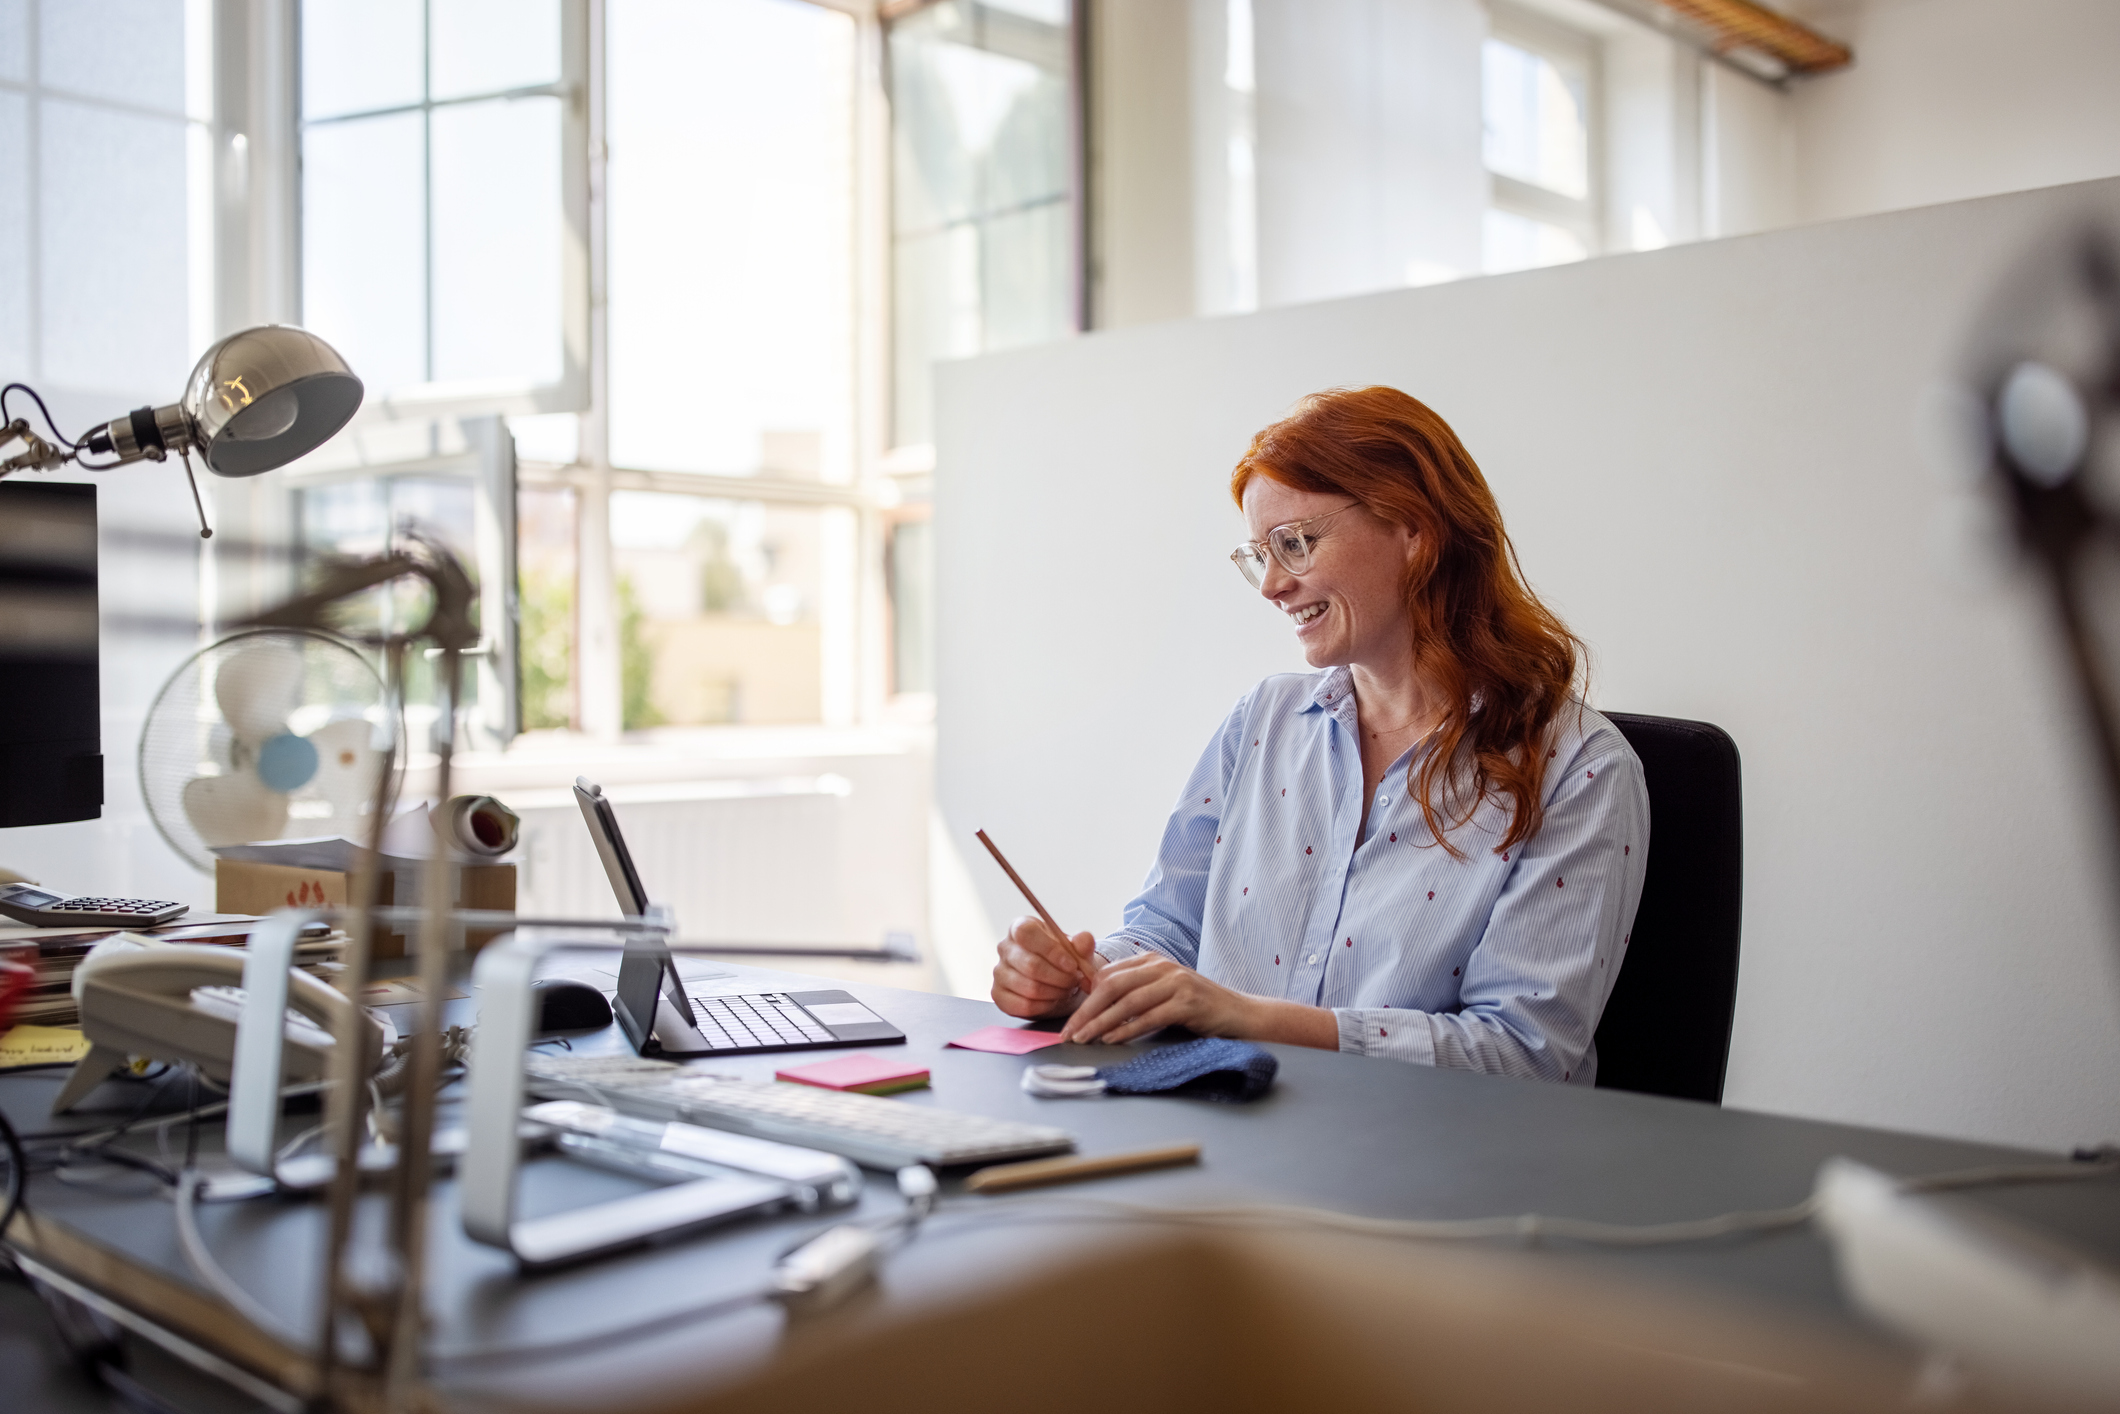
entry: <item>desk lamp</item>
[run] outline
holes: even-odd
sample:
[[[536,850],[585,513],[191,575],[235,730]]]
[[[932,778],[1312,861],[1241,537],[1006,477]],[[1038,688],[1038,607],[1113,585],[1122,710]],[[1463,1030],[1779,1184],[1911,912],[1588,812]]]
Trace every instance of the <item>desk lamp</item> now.
[[[265,325],[233,334],[209,348],[192,371],[180,400],[160,407],[144,406],[92,429],[77,442],[60,435],[41,399],[25,385],[11,384],[0,390],[0,418],[6,418],[5,395],[19,389],[37,403],[53,441],[34,434],[26,418],[13,418],[0,427],[0,447],[19,440],[25,450],[0,463],[0,477],[24,470],[57,470],[70,462],[96,472],[143,459],[162,461],[173,451],[183,460],[199,517],[201,538],[211,538],[189,456],[195,449],[215,474],[233,478],[253,476],[281,467],[323,444],[349,421],[362,402],[363,386],[332,346],[308,331],[289,325]]]
[[[1988,484],[2005,506],[2018,545],[2043,584],[2093,750],[2114,844],[2120,845],[2120,652],[2120,604],[2110,590],[2120,561],[2120,243],[2102,230],[2086,230],[2035,254],[1997,293],[1985,317],[1966,379],[1975,393],[1978,453],[1984,457]]]

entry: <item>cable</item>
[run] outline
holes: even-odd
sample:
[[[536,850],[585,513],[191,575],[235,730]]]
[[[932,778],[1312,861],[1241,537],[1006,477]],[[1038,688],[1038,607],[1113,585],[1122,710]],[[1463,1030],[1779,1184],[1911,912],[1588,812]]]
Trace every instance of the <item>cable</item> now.
[[[1083,1216],[1223,1227],[1308,1226],[1368,1236],[1428,1241],[1458,1241],[1513,1237],[1527,1242],[1556,1239],[1614,1247],[1643,1247],[1702,1241],[1742,1234],[1762,1233],[1800,1226],[1816,1216],[1821,1202],[1816,1192],[1798,1203],[1780,1208],[1728,1213],[1706,1218],[1645,1225],[1616,1224],[1530,1213],[1460,1220],[1407,1220],[1370,1218],[1300,1205],[1238,1205],[1202,1208],[1178,1208],[1072,1195],[1048,1195],[982,1200],[978,1208],[999,1218],[1027,1208],[1073,1206]],[[2022,1183],[2079,1180],[2120,1173],[2120,1155],[2101,1151],[2095,1157],[2059,1164],[1990,1166],[1901,1179],[1898,1186],[1905,1192],[1937,1192]],[[958,1199],[951,1201],[951,1216],[973,1218],[977,1210],[960,1209]]]
[[[617,1343],[642,1339],[688,1322],[731,1313],[768,1302],[772,1294],[769,1288],[761,1287],[627,1324],[558,1342],[547,1342],[532,1346],[513,1345],[431,1353],[429,1361],[434,1368],[490,1363],[496,1361],[537,1362],[605,1348]]]
[[[40,395],[28,385],[13,381],[0,389],[0,423],[11,422],[6,410],[6,395],[19,390],[35,402],[44,419],[54,441],[69,451],[78,451],[78,444],[61,434]]]
[[[309,1349],[309,1342],[283,1325],[277,1317],[232,1278],[213,1257],[197,1227],[196,1212],[197,1191],[207,1183],[207,1177],[189,1168],[176,1178],[175,1208],[178,1239],[187,1262],[195,1272],[221,1299],[252,1325],[299,1350]]]
[[[3,1239],[14,1218],[24,1207],[24,1193],[26,1188],[28,1162],[25,1150],[16,1132],[4,1114],[0,1114],[0,1144],[4,1144],[8,1161],[8,1177],[4,1198],[0,1201],[0,1239]]]

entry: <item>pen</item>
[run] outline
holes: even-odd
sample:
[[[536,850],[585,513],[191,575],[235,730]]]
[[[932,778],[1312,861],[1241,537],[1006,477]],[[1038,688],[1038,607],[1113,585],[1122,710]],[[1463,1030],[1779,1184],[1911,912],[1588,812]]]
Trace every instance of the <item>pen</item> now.
[[[1019,890],[1045,924],[1060,936],[1065,947],[1070,936],[1061,928],[982,828],[975,831],[975,837],[981,842]],[[1094,977],[1087,959],[1077,958],[1076,962],[1083,984],[1085,995],[1094,988]],[[1070,945],[1067,950],[1072,954]]]
[[[976,1171],[966,1179],[964,1186],[967,1192],[997,1192],[1106,1175],[1197,1162],[1202,1147],[1194,1141],[1121,1154],[1050,1159],[991,1166]]]

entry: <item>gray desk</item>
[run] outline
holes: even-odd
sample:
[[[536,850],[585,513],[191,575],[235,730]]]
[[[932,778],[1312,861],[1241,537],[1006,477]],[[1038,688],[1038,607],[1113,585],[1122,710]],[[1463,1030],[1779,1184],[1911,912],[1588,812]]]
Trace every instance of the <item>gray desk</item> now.
[[[1112,1048],[1053,1048],[1025,1058],[944,1049],[950,1038],[1004,1018],[987,1003],[849,984],[850,989],[909,1034],[909,1045],[888,1052],[930,1067],[935,1085],[899,1100],[1060,1124],[1078,1135],[1084,1152],[1112,1152],[1190,1137],[1204,1144],[1203,1166],[1105,1180],[1077,1191],[1169,1204],[1229,1200],[1301,1202],[1373,1216],[1465,1217],[1533,1211],[1637,1224],[1784,1205],[1804,1197],[1822,1160],[1839,1153],[1899,1174],[1932,1172],[2023,1158],[2017,1151],[1717,1109],[1684,1102],[1440,1071],[1283,1046],[1276,1090],[1249,1107],[1151,1097],[1040,1101],[1019,1090],[1020,1070],[1037,1061],[1111,1061]],[[464,1240],[448,1183],[437,1192],[431,1303],[436,1351],[529,1346],[620,1327],[756,1287],[776,1256],[817,1220],[792,1218],[741,1226],[555,1273],[519,1278],[505,1256]],[[784,1327],[778,1308],[751,1306],[580,1356],[450,1367],[441,1383],[460,1391],[612,1408],[630,1396],[710,1389],[773,1353]],[[1735,1297],[1843,1328],[1855,1320],[1843,1304],[1823,1240],[1807,1230],[1741,1240],[1629,1251],[1556,1247],[1538,1260]],[[979,1198],[948,1199],[927,1233],[889,1260],[880,1289],[850,1320],[951,1299],[1018,1272],[1039,1254],[1072,1250],[1089,1236],[1082,1224],[975,1222]],[[321,1209],[315,1203],[264,1199],[203,1209],[205,1235],[234,1276],[306,1334],[315,1295]],[[179,1283],[195,1286],[175,1244],[169,1203],[143,1178],[101,1192],[39,1179],[30,1191],[36,1213]],[[2120,1180],[1992,1191],[1979,1199],[2120,1264]],[[528,1213],[554,1211],[634,1186],[624,1179],[550,1159],[527,1166],[523,1189]],[[46,1072],[0,1079],[0,1103],[24,1133],[55,1128],[44,1112],[61,1076]],[[784,989],[813,978],[735,966],[735,977],[694,990]],[[117,1082],[90,1098],[99,1122],[138,1103],[138,1085]],[[718,1062],[728,1073],[764,1079],[791,1058],[764,1054]],[[898,1200],[887,1178],[873,1177],[861,1213],[894,1212]],[[615,1028],[575,1042],[585,1051],[623,1048]],[[553,970],[578,971],[597,962],[572,953]]]

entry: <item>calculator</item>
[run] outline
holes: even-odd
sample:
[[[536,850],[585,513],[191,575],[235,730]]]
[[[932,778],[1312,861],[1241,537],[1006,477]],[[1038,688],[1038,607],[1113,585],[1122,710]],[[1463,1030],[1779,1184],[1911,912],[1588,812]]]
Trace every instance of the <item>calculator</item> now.
[[[161,925],[187,912],[189,905],[174,901],[91,897],[68,897],[26,885],[0,885],[0,914],[21,924],[38,927],[105,926],[122,928]]]

